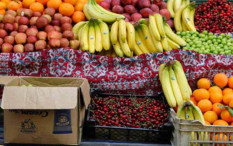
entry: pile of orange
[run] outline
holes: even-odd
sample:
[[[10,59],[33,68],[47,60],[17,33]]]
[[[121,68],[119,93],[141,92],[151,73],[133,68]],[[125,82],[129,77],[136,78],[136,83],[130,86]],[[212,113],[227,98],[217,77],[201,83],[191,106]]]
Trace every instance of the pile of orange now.
[[[83,8],[86,3],[89,0],[1,0],[0,3],[0,14],[5,14],[5,10],[6,8],[10,10],[16,10],[23,7],[24,8],[29,8],[33,11],[35,12],[36,11],[43,13],[43,12],[46,7],[53,8],[58,11],[62,15],[71,17],[74,23],[77,23],[85,20],[85,16],[83,12]]]
[[[200,108],[203,113],[206,124],[217,125],[223,125],[227,126],[229,125],[233,126],[233,117],[230,113],[224,106],[229,106],[227,107],[233,108],[233,76],[229,78],[228,78],[226,74],[222,73],[219,73],[214,76],[213,82],[216,85],[212,86],[210,80],[206,78],[202,78],[198,80],[197,85],[198,89],[195,90],[192,95],[191,100]]]

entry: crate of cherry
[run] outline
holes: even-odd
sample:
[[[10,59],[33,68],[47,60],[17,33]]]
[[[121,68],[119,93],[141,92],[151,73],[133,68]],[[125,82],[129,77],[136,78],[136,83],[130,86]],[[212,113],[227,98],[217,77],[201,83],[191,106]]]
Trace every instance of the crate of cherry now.
[[[88,109],[86,122],[84,129],[84,139],[91,140],[91,139],[100,140],[120,141],[127,142],[133,142],[156,143],[170,143],[171,135],[173,128],[171,124],[168,120],[168,116],[169,108],[163,96],[155,97],[128,95],[114,95],[99,93],[93,93],[91,103]]]

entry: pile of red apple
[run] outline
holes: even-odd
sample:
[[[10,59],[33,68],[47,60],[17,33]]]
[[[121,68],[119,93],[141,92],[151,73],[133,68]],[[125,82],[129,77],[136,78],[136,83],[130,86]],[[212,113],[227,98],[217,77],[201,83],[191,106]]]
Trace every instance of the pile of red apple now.
[[[162,0],[104,0],[97,3],[100,5],[104,8],[115,13],[121,14],[125,16],[126,17],[126,21],[131,21],[129,22],[133,23],[140,20],[142,18],[148,18],[150,14],[151,15],[156,14],[154,13],[159,13],[167,19],[169,25],[173,25],[173,21],[169,18],[171,18],[170,13],[167,9],[167,7],[166,2],[165,2]]]
[[[77,49],[80,43],[76,40],[74,40],[74,35],[72,31],[72,21],[70,17],[64,16],[58,13],[55,13],[55,10],[52,8],[46,8],[43,14],[39,12],[33,12],[29,9],[23,9],[21,8],[16,11],[8,10],[5,15],[1,15],[0,20],[0,42],[1,52],[5,53],[16,52],[14,53],[30,52],[37,51],[45,49],[62,48],[70,47],[74,49]]]

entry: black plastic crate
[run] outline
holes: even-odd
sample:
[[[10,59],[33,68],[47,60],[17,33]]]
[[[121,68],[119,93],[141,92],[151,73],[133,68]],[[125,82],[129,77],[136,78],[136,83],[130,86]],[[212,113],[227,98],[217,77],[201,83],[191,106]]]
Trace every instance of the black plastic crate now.
[[[159,127],[154,129],[134,128],[123,127],[109,126],[101,126],[95,125],[95,121],[92,119],[90,119],[90,113],[91,112],[87,111],[86,121],[84,125],[84,132],[83,139],[86,140],[101,140],[127,142],[134,142],[151,143],[166,144],[170,143],[172,136],[173,127],[170,121]],[[97,96],[104,97],[112,96],[119,97],[131,97],[128,95],[119,95],[96,93],[96,92],[91,96],[93,97],[97,95]],[[132,96],[135,97],[146,97],[153,98],[157,100],[161,101],[161,104],[167,104],[166,101],[162,95],[158,97],[148,96]],[[169,111],[169,108],[166,109]]]

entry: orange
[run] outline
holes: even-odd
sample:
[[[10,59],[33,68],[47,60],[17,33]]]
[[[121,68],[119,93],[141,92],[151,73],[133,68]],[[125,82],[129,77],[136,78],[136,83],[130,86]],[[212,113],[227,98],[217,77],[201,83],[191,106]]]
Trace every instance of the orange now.
[[[215,141],[227,141],[227,137],[224,133],[224,136],[221,132],[220,134],[216,134],[215,137]],[[226,146],[226,144],[217,144],[215,145],[222,146]]]
[[[233,93],[227,93],[229,94],[225,94],[223,97],[223,103],[227,105],[229,105],[230,101],[233,100]]]
[[[221,106],[224,106],[220,103],[214,103],[213,106],[212,110],[216,112],[219,117],[221,113],[224,109],[225,108],[221,109]]]
[[[19,1],[15,2],[17,1],[12,1],[8,3],[7,8],[10,10],[14,10],[15,11],[20,8],[22,7],[22,2]]]
[[[203,99],[209,99],[210,97],[208,90],[204,89],[197,89],[193,92],[193,96],[197,102],[198,101],[199,101]]]
[[[210,93],[210,99],[212,103],[221,103],[223,99],[223,95],[219,92],[214,92]]]
[[[205,121],[205,125],[212,125],[207,121]]]
[[[226,121],[222,120],[216,120],[213,124],[213,125],[217,125],[228,126],[229,125]]]
[[[31,4],[35,2],[35,0],[23,0],[22,3],[23,3],[23,7],[28,8],[29,8]]]
[[[223,120],[229,123],[232,122],[233,122],[233,118],[228,110],[224,110],[220,113],[222,114],[220,115],[222,120]]]
[[[230,88],[225,88],[223,91],[223,95],[227,94],[228,93],[233,93],[233,90]]]
[[[8,4],[12,1],[10,0],[1,0],[1,2],[3,2],[7,4]]]
[[[213,106],[211,102],[207,99],[202,99],[204,100],[200,100],[197,105],[201,110],[203,113],[211,110]]]
[[[1,15],[4,15],[6,13],[5,9],[1,9],[0,12]]]
[[[196,106],[197,104],[197,102],[194,97],[191,97],[190,99]]]
[[[197,84],[198,88],[209,89],[210,88],[210,84],[211,84],[209,79],[205,78],[202,78],[198,80]]]
[[[61,0],[49,0],[47,3],[47,7],[51,8],[58,9],[62,2]]]
[[[64,0],[65,3],[69,3],[73,5],[75,5],[77,2],[77,0]]]
[[[44,7],[41,3],[37,2],[35,2],[30,5],[30,9],[34,12],[43,12],[44,11]]]
[[[233,126],[233,122],[229,125]]]
[[[46,5],[48,1],[49,0],[35,0],[38,2],[44,4],[42,5]]]
[[[85,3],[77,3],[75,6],[75,10],[78,11],[83,11],[83,10]]]
[[[203,116],[204,116],[205,121],[206,121],[212,124],[217,120],[218,120],[218,116],[217,116],[216,112],[212,111],[208,111],[206,112],[205,112]]]
[[[74,9],[73,5],[72,5],[69,3],[62,3],[59,8],[60,15],[61,14],[65,16],[70,16],[74,13]]]
[[[233,76],[231,76],[228,80],[228,86],[231,88],[233,88]]]
[[[7,7],[7,3],[1,1],[0,4],[0,9],[5,9]]]
[[[233,101],[232,99],[229,103],[229,107],[233,108]]]
[[[220,89],[218,86],[213,86],[208,89],[209,93],[218,92],[222,93],[221,87]]]
[[[214,78],[214,83],[218,86],[222,88],[226,86],[228,83],[228,76],[227,78],[226,74],[222,73],[219,73],[215,75]]]
[[[72,18],[73,22],[77,23],[81,21],[85,21],[85,17],[84,13],[80,11],[76,11],[72,16]]]

